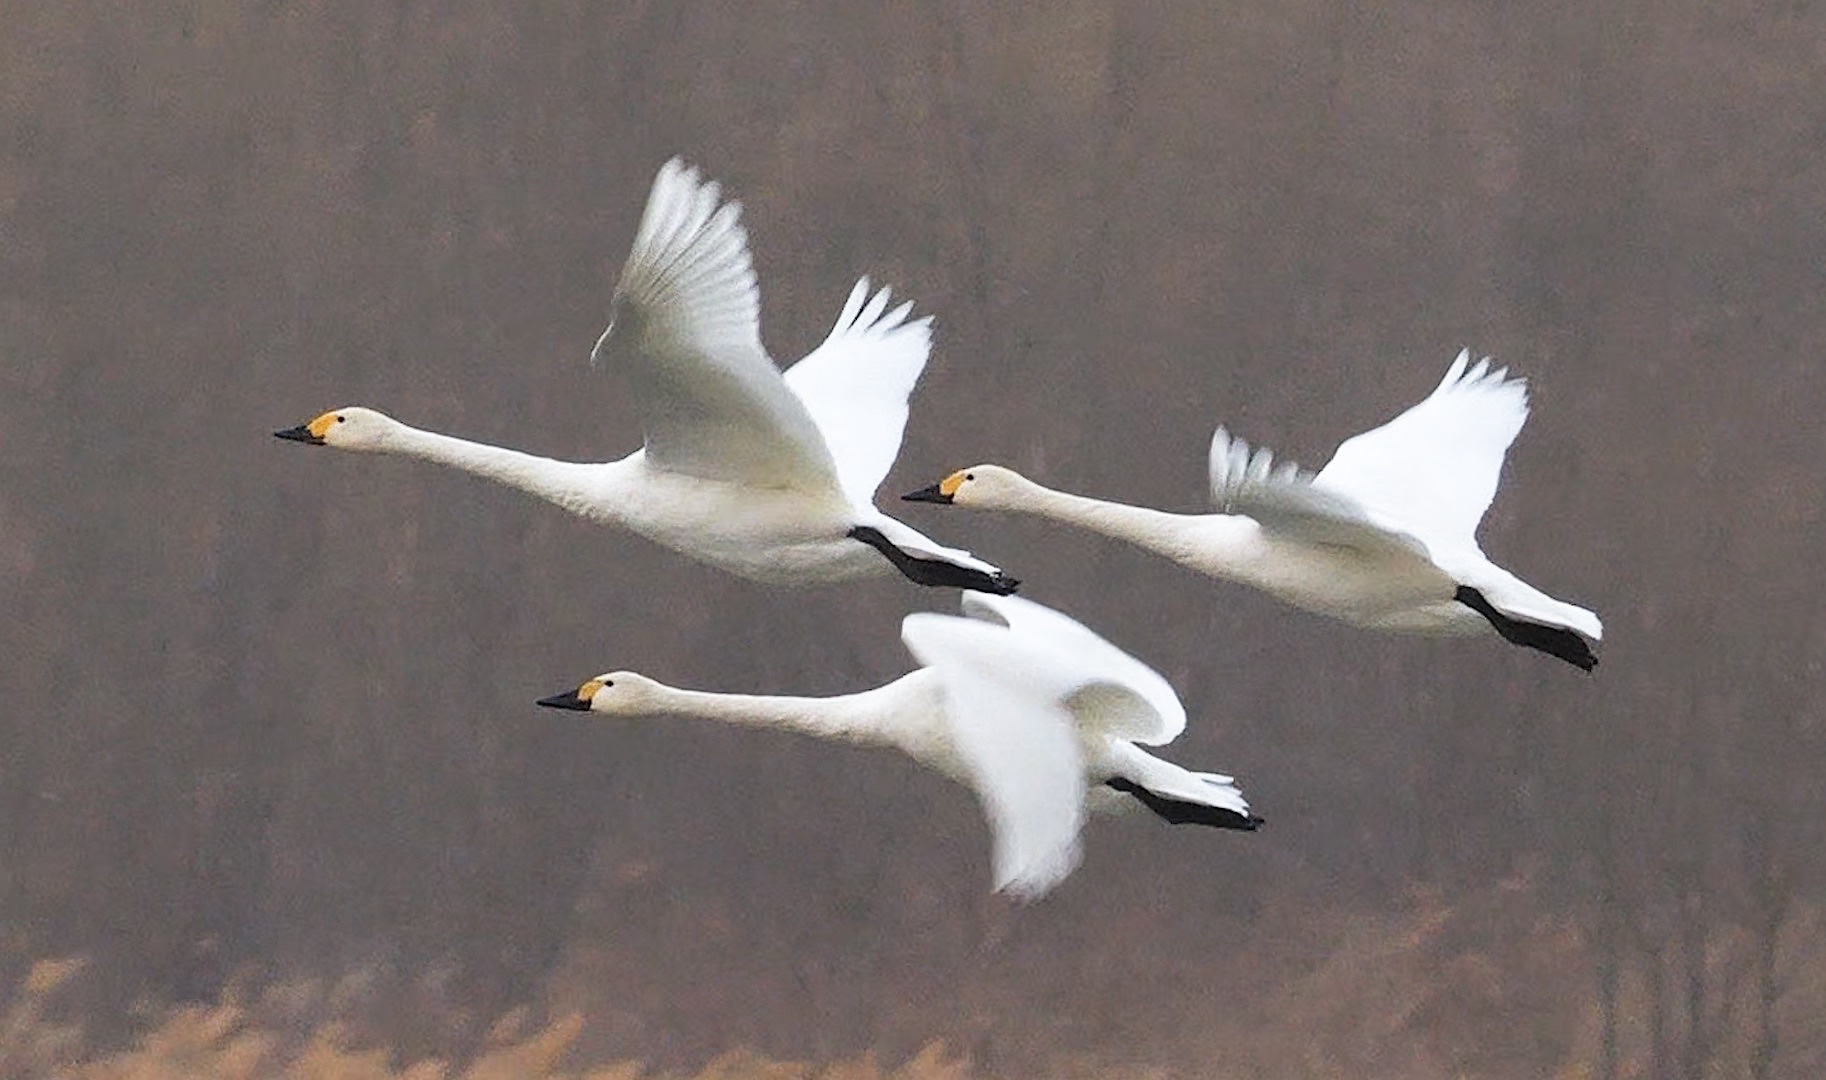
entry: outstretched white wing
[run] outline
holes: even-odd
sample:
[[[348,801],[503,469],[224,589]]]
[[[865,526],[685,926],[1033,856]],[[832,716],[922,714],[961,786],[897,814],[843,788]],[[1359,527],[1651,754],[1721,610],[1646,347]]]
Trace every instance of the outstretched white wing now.
[[[1505,455],[1528,416],[1526,384],[1486,358],[1471,366],[1469,349],[1461,352],[1431,395],[1382,426],[1345,440],[1312,482],[1316,488],[1349,497],[1379,517],[1424,540],[1431,547],[1455,550],[1476,549],[1475,533],[1496,492]]]
[[[936,672],[942,686],[954,741],[989,821],[994,839],[993,869],[996,889],[1029,900],[1044,894],[1073,872],[1080,858],[1079,832],[1084,818],[1084,769],[1078,735],[1062,698],[1062,672],[1019,646],[1008,628],[936,613],[916,613],[903,619],[903,640],[922,664]]]
[[[1025,647],[1049,655],[1071,672],[1073,702],[1091,706],[1077,712],[1098,717],[1098,733],[1147,745],[1163,745],[1175,739],[1186,727],[1186,713],[1178,696],[1166,679],[1153,669],[1065,614],[1023,598],[967,591],[962,594],[963,611],[974,618],[1004,625]]]
[[[837,486],[836,470],[816,424],[766,354],[760,342],[758,290],[736,201],[720,205],[720,188],[675,158],[660,169],[613,299],[611,322],[595,346],[592,361],[612,364],[629,378],[643,425],[647,458],[656,466],[692,476],[765,486],[828,489]]]
[[[825,342],[785,372],[785,381],[813,418],[833,458],[845,494],[856,506],[867,506],[898,455],[908,415],[908,400],[927,362],[931,341],[931,317],[909,320],[911,301],[888,311],[889,287],[870,295],[868,278],[858,280]]]
[[[1221,425],[1213,434],[1208,463],[1213,496],[1221,513],[1246,515],[1262,523],[1263,527],[1310,542],[1348,547],[1370,558],[1412,561],[1432,559],[1427,544],[1348,495],[1319,485],[1315,476],[1288,462],[1275,464],[1272,452],[1264,448],[1251,449],[1245,441],[1233,438]]]

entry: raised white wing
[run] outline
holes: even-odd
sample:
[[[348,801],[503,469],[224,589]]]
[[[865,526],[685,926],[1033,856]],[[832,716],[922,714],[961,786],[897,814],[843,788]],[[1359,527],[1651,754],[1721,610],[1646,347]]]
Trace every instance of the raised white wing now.
[[[697,170],[674,158],[659,171],[613,300],[611,322],[597,343],[591,360],[615,365],[630,381],[644,432],[647,458],[657,467],[706,479],[813,490],[837,487],[837,473],[817,426],[764,351],[758,334],[759,296],[737,201],[719,205],[720,186],[702,179]]]
[[[1254,449],[1219,426],[1214,433],[1207,461],[1213,496],[1221,513],[1246,515],[1262,523],[1264,527],[1311,542],[1349,547],[1371,558],[1432,559],[1427,545],[1348,495],[1317,485],[1315,476],[1286,461],[1275,465],[1272,452],[1264,448]]]
[[[1525,382],[1485,358],[1471,366],[1469,349],[1458,354],[1439,386],[1426,398],[1382,426],[1345,440],[1313,481],[1314,487],[1351,498],[1379,517],[1422,539],[1429,547],[1476,551],[1475,533],[1496,492],[1505,455],[1529,415]]]
[[[1097,733],[1147,745],[1163,745],[1175,739],[1186,727],[1186,713],[1179,697],[1167,680],[1152,668],[1063,613],[1023,598],[967,591],[962,594],[963,611],[974,618],[1004,625],[1026,647],[1049,656],[1071,673],[1070,699],[1081,722],[1094,717]]]
[[[911,301],[888,311],[890,289],[885,287],[870,296],[867,277],[857,281],[825,342],[785,372],[785,381],[810,413],[831,453],[845,494],[857,506],[872,505],[874,493],[891,468],[899,452],[908,415],[908,399],[927,362],[931,341],[931,317],[909,320]]]
[[[1062,698],[1061,672],[1016,643],[1010,630],[965,618],[918,612],[903,619],[903,640],[922,664],[938,673],[954,740],[989,821],[994,839],[993,868],[996,889],[1027,900],[1039,897],[1070,875],[1080,859],[1079,833],[1084,817],[1084,769],[1078,735]]]

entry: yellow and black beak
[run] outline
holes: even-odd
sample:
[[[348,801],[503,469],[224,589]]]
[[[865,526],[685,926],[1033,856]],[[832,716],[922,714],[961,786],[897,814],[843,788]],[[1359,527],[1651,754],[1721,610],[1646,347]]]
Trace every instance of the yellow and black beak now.
[[[544,707],[574,711],[590,711],[591,701],[597,691],[603,687],[599,680],[590,680],[577,689],[537,700],[536,704]]]
[[[952,504],[956,491],[967,477],[965,470],[953,473],[937,483],[903,495],[902,500],[907,501],[926,502],[942,504]]]
[[[308,425],[301,425],[294,427],[273,432],[276,438],[300,442],[312,445],[324,445],[324,440],[322,436],[313,432]]]
[[[942,504],[949,504],[953,502],[953,496],[942,491],[942,484],[936,483],[905,494],[901,496],[903,501],[926,502]]]
[[[324,445],[326,434],[330,427],[340,419],[339,414],[333,411],[321,414],[308,423],[291,428],[281,430],[274,433],[278,438],[314,445]]]

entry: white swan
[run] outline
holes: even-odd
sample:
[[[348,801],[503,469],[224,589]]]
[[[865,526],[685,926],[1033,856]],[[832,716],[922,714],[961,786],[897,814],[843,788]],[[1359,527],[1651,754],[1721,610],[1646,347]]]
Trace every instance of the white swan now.
[[[1590,645],[1601,639],[1602,625],[1594,612],[1551,598],[1487,559],[1474,535],[1494,495],[1505,455],[1528,415],[1525,384],[1484,360],[1470,367],[1468,351],[1460,353],[1433,394],[1384,425],[1346,440],[1316,476],[1287,463],[1276,468],[1269,450],[1254,451],[1218,427],[1209,454],[1210,483],[1222,513],[1190,516],[1086,498],[1046,488],[1006,468],[986,464],[957,472],[903,499],[1027,512],[1119,538],[1205,573],[1254,585],[1300,607],[1369,628],[1410,633],[1471,634],[1488,625],[1512,643],[1538,649],[1590,671],[1598,661]]]
[[[962,605],[970,618],[918,612],[903,619],[902,639],[923,667],[872,691],[824,698],[724,694],[673,688],[632,672],[608,672],[537,704],[615,716],[694,716],[739,724],[787,728],[823,737],[894,747],[976,790],[994,833],[994,887],[1027,900],[1043,894],[1069,875],[1079,861],[1079,831],[1085,812],[1147,807],[1170,822],[1252,830],[1260,824],[1228,776],[1192,772],[1153,756],[1136,744],[1163,745],[1180,735],[1186,714],[1172,687],[1159,674],[1069,617],[1029,600],[965,592]]]
[[[737,203],[719,204],[719,188],[674,158],[659,171],[613,301],[611,319],[591,358],[619,368],[630,383],[644,433],[644,448],[618,461],[592,464],[561,462],[413,428],[368,408],[339,408],[275,435],[304,443],[423,458],[517,487],[589,518],[630,529],[672,549],[752,579],[780,583],[832,581],[886,573],[891,565],[915,582],[1011,593],[1018,582],[968,552],[945,547],[875,508],[872,495],[898,455],[912,390],[925,365],[930,345],[930,318],[909,320],[910,302],[888,311],[889,289],[870,294],[867,278],[857,282],[825,342],[782,376],[762,348],[758,328],[759,297]]]

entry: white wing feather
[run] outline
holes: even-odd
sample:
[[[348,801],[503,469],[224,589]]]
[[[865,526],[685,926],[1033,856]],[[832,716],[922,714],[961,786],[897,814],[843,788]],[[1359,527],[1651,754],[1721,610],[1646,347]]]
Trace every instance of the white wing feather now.
[[[954,742],[992,828],[995,888],[1031,900],[1049,891],[1073,871],[1081,858],[1079,835],[1084,816],[1084,764],[1076,730],[1061,697],[1063,671],[1019,644],[1007,629],[936,613],[916,613],[903,619],[903,640],[920,662],[936,672],[943,690]]]
[[[884,287],[870,297],[868,278],[858,280],[825,342],[785,372],[785,381],[812,417],[832,455],[845,493],[855,506],[872,506],[874,494],[898,456],[908,415],[908,400],[928,360],[931,341],[931,317],[909,320],[911,301],[888,311],[890,289]]]
[[[1384,519],[1347,494],[1318,486],[1315,476],[1286,461],[1276,466],[1272,452],[1264,448],[1252,450],[1244,440],[1234,438],[1221,426],[1215,430],[1209,453],[1208,466],[1214,499],[1220,512],[1250,516],[1269,528],[1313,542],[1345,546],[1376,558],[1430,559],[1428,546],[1395,523]]]
[[[737,201],[720,205],[720,187],[675,158],[660,169],[614,297],[611,323],[597,343],[591,359],[616,365],[629,378],[642,421],[647,457],[655,466],[692,476],[765,486],[835,489],[838,475],[818,428],[763,349],[759,336],[759,296]]]
[[[1346,440],[1312,482],[1315,488],[1352,498],[1382,520],[1391,521],[1435,549],[1477,550],[1475,533],[1496,492],[1506,453],[1528,416],[1526,384],[1486,358],[1471,366],[1469,350],[1461,352],[1433,393],[1386,424]]]
[[[1180,736],[1186,725],[1186,712],[1176,692],[1161,674],[1077,621],[1053,609],[1016,596],[1002,596],[966,591],[961,596],[966,615],[1005,626],[1026,648],[1055,656],[1070,667],[1072,686],[1068,693],[1081,704],[1095,706],[1074,711],[1097,718],[1097,733],[1148,745],[1163,745]]]

